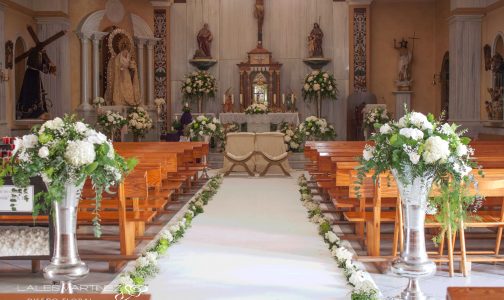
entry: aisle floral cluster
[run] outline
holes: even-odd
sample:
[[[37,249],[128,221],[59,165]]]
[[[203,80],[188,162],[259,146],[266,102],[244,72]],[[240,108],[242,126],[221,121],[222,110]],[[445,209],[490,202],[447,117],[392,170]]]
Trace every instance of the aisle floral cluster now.
[[[97,124],[102,130],[102,131],[108,135],[110,135],[117,131],[122,129],[128,122],[125,117],[124,117],[120,114],[116,112],[108,110],[106,112],[98,114],[98,117]]]
[[[181,89],[184,99],[193,100],[204,96],[214,98],[217,90],[216,80],[214,76],[209,73],[205,71],[195,71],[185,76],[185,80],[182,85]]]
[[[416,112],[409,112],[397,122],[391,122],[383,124],[376,124],[377,132],[371,139],[375,146],[366,145],[360,158],[360,165],[358,169],[358,183],[362,182],[367,173],[374,171],[374,180],[381,173],[392,171],[397,180],[406,185],[419,178],[433,178],[434,182],[441,189],[441,196],[429,198],[430,206],[438,209],[441,213],[437,214],[436,218],[443,224],[444,228],[449,224],[454,228],[458,228],[459,220],[467,218],[467,208],[475,202],[475,197],[468,194],[467,190],[471,182],[475,182],[474,176],[471,175],[472,168],[476,167],[472,157],[474,151],[469,145],[470,139],[464,136],[465,130],[458,131],[458,126],[454,124],[443,123],[435,119],[432,114],[426,115]]]
[[[169,247],[174,244],[182,238],[191,225],[193,219],[198,215],[204,212],[204,208],[216,193],[223,180],[222,175],[218,175],[211,178],[205,187],[191,201],[186,212],[180,220],[170,225],[160,233],[154,241],[149,245],[147,249],[135,262],[133,270],[124,273],[120,275],[116,288],[117,292],[123,295],[137,295],[147,290],[147,280],[153,278],[159,271],[158,260],[161,256],[165,255]]]
[[[370,133],[374,132],[375,128],[375,124],[379,124],[381,125],[389,122],[391,118],[390,114],[385,107],[384,107],[378,106],[380,107],[375,107],[365,112],[363,120],[363,125],[364,129],[368,131]]]
[[[267,105],[263,103],[253,103],[244,110],[245,114],[268,114],[270,111]]]
[[[129,109],[128,114],[127,123],[128,121],[128,129],[134,134],[135,138],[139,138],[144,137],[147,133],[153,126],[153,122],[147,111],[141,106],[134,106]]]
[[[318,118],[314,116],[311,116],[306,118],[304,122],[299,125],[299,131],[303,133],[307,141],[308,140],[320,140],[324,141],[329,140],[334,140],[336,136],[335,130],[333,126],[328,124],[328,122],[323,118]]]
[[[211,137],[220,138],[218,139],[223,139],[224,135],[223,126],[217,118],[211,118],[201,115],[200,115],[187,126],[188,136],[192,139],[200,139],[206,136]]]
[[[302,147],[304,142],[305,137],[303,133],[299,131],[297,126],[292,125],[286,122],[282,122],[279,127],[279,131],[281,132],[285,135],[284,137],[284,141],[289,151],[294,152],[298,152],[302,151]]]
[[[0,256],[4,257],[7,256],[28,256],[49,255],[49,232],[48,228],[40,227],[1,226],[0,229]]]
[[[316,70],[306,74],[304,84],[302,91],[302,95],[305,101],[308,100],[313,100],[318,97],[319,93],[322,98],[336,99],[338,91],[336,81],[333,75],[327,72],[323,71]]]
[[[91,179],[93,187],[96,192],[96,202],[94,223],[96,236],[100,236],[99,215],[100,204],[102,192],[121,181],[124,175],[132,169],[137,163],[133,160],[125,160],[115,152],[112,144],[104,134],[96,131],[88,125],[76,120],[74,116],[66,116],[62,119],[58,118],[47,121],[40,126],[36,126],[32,129],[32,133],[19,138],[14,141],[15,147],[11,159],[0,171],[0,186],[3,177],[10,175],[14,183],[18,187],[24,188],[29,186],[31,177],[40,176],[47,186],[47,191],[38,194],[45,202],[35,204],[33,214],[37,215],[40,211],[48,211],[53,201],[62,201],[65,191],[65,183],[81,186],[88,177]]]
[[[303,174],[298,179],[299,189],[303,205],[308,211],[308,215],[311,222],[317,224],[319,228],[319,233],[323,238],[336,261],[338,265],[343,271],[348,283],[352,288],[351,300],[374,300],[379,299],[379,291],[371,277],[368,273],[359,269],[359,267],[352,262],[353,253],[343,246],[340,239],[332,229],[329,220],[326,219],[318,203],[314,200],[306,178]]]
[[[93,106],[97,108],[99,108],[104,105],[105,105],[105,99],[102,97],[97,97],[93,99]]]

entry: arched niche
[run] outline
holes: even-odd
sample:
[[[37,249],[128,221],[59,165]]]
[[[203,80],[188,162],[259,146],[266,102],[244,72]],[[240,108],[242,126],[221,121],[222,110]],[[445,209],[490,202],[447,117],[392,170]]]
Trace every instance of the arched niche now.
[[[21,89],[26,68],[26,58],[21,61],[15,64],[14,69],[14,73],[12,77],[14,81],[14,85],[13,102],[11,103],[17,103],[17,100],[20,94]],[[26,51],[26,43],[22,37],[18,37],[15,42],[14,47],[14,58],[20,55]]]
[[[491,71],[492,69],[492,89],[500,89],[504,88],[504,63],[503,59],[504,55],[504,35],[502,32],[498,32],[495,37],[492,48]]]
[[[107,11],[99,10],[89,14],[81,21],[77,27],[76,33],[81,42],[81,104],[80,109],[85,110],[92,110],[90,103],[94,98],[99,96],[103,97],[104,91],[100,87],[100,67],[101,55],[99,49],[103,38],[109,33],[100,27]],[[132,35],[136,45],[136,52],[138,72],[139,76],[141,97],[144,103],[152,106],[154,98],[154,66],[153,49],[154,45],[159,39],[154,37],[153,31],[147,22],[139,16],[130,12],[127,16],[130,20],[132,25]],[[89,76],[91,79],[91,85],[88,81]],[[145,50],[148,55],[143,55]],[[90,55],[89,51],[90,47],[92,51]],[[91,70],[91,76],[87,75]]]
[[[499,52],[500,55],[504,55],[504,35],[502,32],[498,32],[495,38],[494,39],[492,50],[492,56]]]

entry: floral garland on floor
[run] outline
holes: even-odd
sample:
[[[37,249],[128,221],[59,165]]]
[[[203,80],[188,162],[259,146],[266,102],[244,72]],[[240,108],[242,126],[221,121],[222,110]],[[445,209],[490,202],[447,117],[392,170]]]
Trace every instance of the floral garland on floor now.
[[[116,291],[124,295],[137,295],[147,290],[146,280],[154,277],[159,271],[158,262],[158,258],[166,254],[168,248],[182,238],[196,216],[204,212],[204,207],[216,193],[221,184],[223,179],[222,175],[216,175],[210,179],[206,186],[191,201],[186,212],[182,218],[161,232],[152,244],[135,262],[134,269],[123,274],[119,277],[119,283],[115,288]]]
[[[352,291],[351,300],[372,300],[379,299],[379,290],[368,273],[359,269],[352,261],[353,253],[341,245],[341,241],[332,229],[330,222],[325,218],[319,205],[314,201],[305,176],[301,175],[298,180],[300,194],[303,205],[308,211],[308,215],[311,222],[319,225],[319,233],[324,239],[337,263],[339,268],[343,269],[343,272],[348,282],[352,287]]]

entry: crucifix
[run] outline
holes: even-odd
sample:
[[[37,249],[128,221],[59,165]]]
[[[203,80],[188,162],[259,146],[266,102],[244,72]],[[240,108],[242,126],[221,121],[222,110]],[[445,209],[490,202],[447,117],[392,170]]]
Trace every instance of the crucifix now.
[[[20,94],[16,106],[16,119],[44,119],[48,118],[48,107],[46,97],[47,94],[44,89],[42,84],[40,72],[47,74],[56,74],[56,67],[51,61],[47,55],[44,48],[53,42],[66,34],[66,31],[61,31],[41,42],[30,25],[27,29],[35,44],[35,46],[31,48],[26,52],[14,58],[16,63],[22,62],[27,57],[26,70],[24,76]]]
[[[254,15],[257,20],[258,24],[258,46],[262,46],[262,41],[263,25],[265,12],[264,5],[264,0],[256,0]]]

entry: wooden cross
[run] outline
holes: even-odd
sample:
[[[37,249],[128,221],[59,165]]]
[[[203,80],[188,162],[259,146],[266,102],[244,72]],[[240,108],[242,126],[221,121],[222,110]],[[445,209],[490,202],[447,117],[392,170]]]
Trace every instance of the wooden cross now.
[[[412,40],[412,51],[413,53],[415,42],[415,40],[420,39],[419,37],[416,37],[416,32],[414,32],[413,37],[409,37],[407,38]]]
[[[27,29],[30,35],[35,43],[35,46],[31,48],[26,52],[20,55],[15,58],[15,62],[18,63],[27,57],[34,52],[39,52],[43,50],[48,45],[61,37],[66,34],[67,31],[63,30],[55,34],[44,41],[40,42],[37,36],[32,27],[28,25]]]

